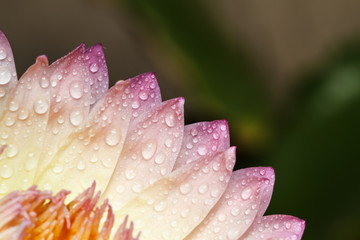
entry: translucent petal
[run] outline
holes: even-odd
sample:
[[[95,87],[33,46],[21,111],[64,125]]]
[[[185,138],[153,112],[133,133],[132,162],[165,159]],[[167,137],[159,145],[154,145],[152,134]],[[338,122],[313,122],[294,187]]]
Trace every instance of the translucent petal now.
[[[17,76],[12,51],[9,43],[6,37],[0,29],[0,116],[5,108],[7,100],[11,91],[15,86],[17,82]]]
[[[107,188],[104,193],[104,197],[108,197],[115,210],[116,211],[140,192],[154,182],[163,176],[170,173],[172,169],[181,146],[184,126],[183,109],[184,101],[182,97],[177,99],[169,100],[154,108],[145,115],[142,115],[136,128],[129,129],[125,145],[122,152],[113,175]]]
[[[135,229],[141,229],[144,239],[154,240],[165,239],[182,239],[192,231],[206,216],[219,199],[224,192],[230,178],[235,160],[235,148],[231,148],[226,151],[218,154],[212,158],[194,162],[181,168],[167,176],[161,179],[145,190],[127,204],[119,211],[115,213],[116,217],[121,218],[125,215],[129,214],[129,218],[134,221]]]
[[[233,173],[228,186],[221,198],[204,220],[186,239],[197,240],[219,240],[223,239],[232,240],[237,240],[251,225],[254,220],[258,215],[264,213],[259,213],[260,207],[264,201],[267,202],[271,199],[264,199],[269,198],[268,191],[272,191],[274,180],[274,173],[272,168],[258,167],[238,170]]]
[[[43,145],[49,112],[49,105],[50,91],[41,87],[40,82],[42,78],[46,77],[48,68],[48,62],[45,56],[37,57],[36,63],[28,69],[19,81],[9,97],[0,121],[0,129],[1,137],[0,142],[4,147],[4,151],[0,156],[0,196],[8,192],[13,189],[26,189],[33,184],[36,168]]]
[[[269,216],[259,217],[253,224],[244,236],[238,240],[248,240],[269,239],[294,240],[300,240],[302,236],[305,226],[305,221],[292,216],[282,215],[271,215]]]
[[[228,127],[226,120],[217,120],[219,121],[207,122],[201,122],[188,125],[185,126],[184,131],[183,143],[178,157],[174,166],[174,170],[184,165],[197,160],[206,156],[211,156],[219,152],[226,150],[230,145]]]

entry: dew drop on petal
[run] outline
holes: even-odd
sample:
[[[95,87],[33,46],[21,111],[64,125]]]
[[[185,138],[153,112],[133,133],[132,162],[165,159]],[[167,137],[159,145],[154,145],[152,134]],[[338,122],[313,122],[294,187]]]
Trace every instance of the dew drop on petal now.
[[[2,87],[0,87],[0,98],[4,97],[6,93],[6,90]]]
[[[132,169],[127,169],[125,172],[125,177],[127,180],[131,180],[135,178],[136,174],[136,171]]]
[[[183,183],[185,184],[180,185],[180,193],[184,195],[188,194],[191,190],[191,184],[187,183]]]
[[[133,101],[132,103],[132,107],[133,109],[137,109],[141,106],[140,105],[138,101]]]
[[[55,164],[52,168],[52,171],[57,174],[62,172],[64,168],[62,164],[56,163]]]
[[[70,113],[70,120],[71,124],[75,126],[79,126],[82,122],[84,118],[84,114],[82,110],[75,110]]]
[[[206,146],[204,145],[200,145],[198,149],[198,154],[201,156],[203,156],[207,154],[208,150]]]
[[[152,158],[156,151],[157,147],[157,143],[154,141],[149,141],[148,143],[144,144],[143,144],[141,153],[142,153],[143,158],[146,160],[148,160]]]
[[[234,240],[238,239],[239,235],[240,231],[239,233],[240,230],[236,228],[232,228],[234,229],[230,229],[227,234],[227,239],[230,240]]]
[[[10,101],[9,106],[9,111],[15,112],[16,111],[19,109],[19,103],[18,101],[14,99],[15,100]]]
[[[70,94],[72,98],[76,99],[80,99],[82,97],[83,93],[82,85],[78,82],[75,81],[71,83],[69,89]]]
[[[11,144],[10,143],[6,149],[6,156],[10,158],[16,156],[18,152],[18,149],[16,145]]]
[[[7,56],[6,50],[2,48],[0,48],[0,60],[4,60]]]
[[[40,86],[45,89],[49,87],[50,83],[49,79],[47,77],[43,76],[40,80]]]
[[[85,169],[86,166],[83,160],[79,160],[78,164],[77,165],[77,169],[81,171]]]
[[[174,127],[175,125],[175,118],[174,113],[167,113],[165,117],[165,122],[168,127]]]
[[[34,106],[34,111],[38,114],[43,114],[47,112],[49,108],[49,105],[48,101],[43,98],[39,98],[35,101]]]
[[[139,98],[144,101],[148,99],[148,95],[147,92],[143,91],[142,90],[139,94]]]
[[[99,68],[99,67],[97,63],[92,63],[89,67],[90,72],[94,73],[98,72]]]
[[[241,197],[245,200],[249,199],[252,193],[252,189],[249,187],[245,188],[241,193]]]
[[[13,173],[13,171],[12,167],[5,164],[2,167],[1,171],[0,175],[1,173],[1,177],[6,179],[12,177]]]
[[[116,146],[119,142],[121,138],[121,131],[120,129],[112,128],[107,133],[105,137],[105,142],[110,146]]]
[[[162,154],[158,154],[155,158],[155,163],[160,165],[160,164],[164,163],[165,159],[164,155]]]
[[[204,194],[208,189],[208,186],[205,184],[203,184],[199,186],[198,191],[200,194]]]
[[[26,120],[28,118],[29,114],[28,110],[26,109],[21,109],[18,114],[18,119],[21,120]]]
[[[5,68],[1,69],[0,67],[0,85],[4,85],[10,82],[11,78],[11,74],[9,70]]]

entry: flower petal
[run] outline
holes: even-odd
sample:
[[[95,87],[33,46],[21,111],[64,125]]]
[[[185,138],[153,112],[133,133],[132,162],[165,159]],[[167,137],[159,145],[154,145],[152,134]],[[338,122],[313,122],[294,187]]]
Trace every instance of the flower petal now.
[[[186,239],[196,240],[197,239],[205,240],[220,239],[237,240],[251,225],[254,220],[259,214],[260,207],[264,201],[269,201],[269,199],[263,199],[268,197],[268,191],[272,191],[274,180],[274,173],[272,168],[258,167],[238,170],[233,173],[228,186],[221,198],[204,220]]]
[[[90,74],[91,97],[90,102],[90,106],[93,106],[104,94],[108,90],[109,84],[108,70],[107,68],[104,51],[100,43],[92,46],[85,51],[85,59],[89,68]]]
[[[71,195],[75,195],[89,187],[94,180],[101,189],[105,189],[112,175],[121,152],[128,132],[129,124],[134,117],[133,113],[132,103],[138,100],[139,93],[142,92],[149,95],[148,104],[154,104],[161,100],[156,94],[157,88],[150,88],[157,80],[146,76],[120,81],[107,92],[92,108],[88,118],[82,125],[77,128],[75,132],[68,137],[54,157],[49,165],[38,178],[38,184],[42,187],[49,188],[51,184],[53,190],[57,191],[63,188],[72,190]],[[79,176],[74,180],[73,176]],[[142,103],[146,105],[145,101]]]
[[[269,215],[271,216],[266,216],[258,218],[244,236],[238,240],[248,240],[269,239],[294,240],[300,240],[302,236],[305,226],[305,221],[292,216],[282,215]]]
[[[185,126],[184,131],[183,144],[178,157],[175,164],[174,169],[175,170],[184,165],[197,160],[205,156],[211,156],[219,152],[226,150],[230,146],[228,129],[227,120],[217,120],[219,121],[207,122],[201,122],[188,125]]]
[[[17,76],[12,51],[9,43],[6,37],[0,29],[0,116],[5,108],[7,100],[11,91],[15,86],[17,82]]]
[[[41,87],[39,83],[47,74],[48,66],[48,62],[45,56],[37,57],[36,63],[28,69],[18,82],[10,95],[6,106],[0,121],[0,128],[1,136],[0,143],[4,146],[4,150],[0,157],[0,195],[4,194],[13,189],[26,189],[33,184],[36,168],[43,145],[45,132],[49,113],[49,105],[50,91]]]
[[[178,98],[164,102],[160,105],[141,117],[136,128],[130,129],[122,152],[113,175],[102,197],[108,197],[113,206],[115,211],[119,209],[134,197],[141,191],[163,176],[171,172],[182,143],[183,129],[184,125],[183,110],[184,98]]]
[[[231,148],[218,154],[212,158],[194,162],[183,167],[156,182],[137,196],[127,204],[119,211],[114,214],[121,219],[128,214],[130,219],[134,221],[135,229],[141,229],[143,238],[151,240],[166,239],[182,239],[192,231],[206,216],[219,199],[224,192],[230,178],[235,161],[235,148]]]
[[[40,80],[40,84],[43,89],[48,89],[51,91],[50,108],[45,139],[41,159],[37,167],[37,173],[36,182],[49,165],[58,150],[64,145],[66,145],[68,136],[78,128],[88,116],[90,107],[90,92],[89,69],[84,58],[84,45],[82,44],[69,54],[53,63],[50,68],[47,78]]]

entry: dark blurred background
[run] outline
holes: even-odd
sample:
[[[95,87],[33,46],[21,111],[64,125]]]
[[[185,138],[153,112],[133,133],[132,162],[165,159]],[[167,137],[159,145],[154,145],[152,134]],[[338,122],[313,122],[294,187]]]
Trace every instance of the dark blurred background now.
[[[182,95],[186,98],[185,113],[186,122],[207,121],[226,118],[229,122],[232,144],[237,146],[237,168],[262,165],[275,167],[277,178],[273,198],[267,214],[281,213],[294,215],[306,220],[306,229],[303,239],[360,240],[360,182],[359,178],[360,126],[360,2],[356,0],[305,0],[299,1],[277,0],[260,1],[222,0],[183,1],[155,0],[33,0],[5,0],[0,3],[0,27],[7,36],[12,46],[19,76],[30,66],[38,55],[46,54],[51,62],[63,56],[84,41],[88,46],[100,42],[104,45],[108,64],[111,83],[150,71],[156,73],[164,100]]]

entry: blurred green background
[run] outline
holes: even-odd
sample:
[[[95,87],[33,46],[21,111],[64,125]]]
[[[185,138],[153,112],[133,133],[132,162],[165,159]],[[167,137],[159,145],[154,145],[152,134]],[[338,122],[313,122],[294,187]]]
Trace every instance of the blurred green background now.
[[[307,0],[297,1],[279,0],[257,1],[228,0],[216,1],[122,0],[34,0],[6,0],[1,2],[0,13],[0,27],[7,36],[12,46],[19,76],[34,62],[36,56],[46,54],[51,62],[64,55],[83,41],[88,45],[101,42],[105,48],[112,85],[119,79],[126,79],[144,72],[154,71],[157,76],[164,100],[182,95],[186,98],[185,112],[186,122],[207,121],[224,118],[229,121],[232,145],[237,145],[237,168],[262,165],[275,167],[277,179],[273,197],[267,214],[281,213],[294,215],[306,220],[306,229],[303,239],[360,240],[360,182],[359,178],[360,126],[360,2],[356,0],[321,0],[317,1]]]

